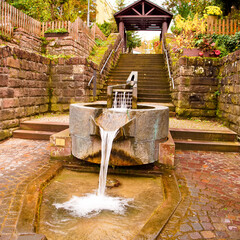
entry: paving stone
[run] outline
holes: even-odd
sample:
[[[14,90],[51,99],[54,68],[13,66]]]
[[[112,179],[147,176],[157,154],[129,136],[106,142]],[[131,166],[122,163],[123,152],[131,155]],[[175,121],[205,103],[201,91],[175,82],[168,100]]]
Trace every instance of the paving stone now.
[[[197,232],[192,232],[194,233],[189,233],[190,239],[200,239],[203,237]]]
[[[187,232],[192,231],[192,229],[190,225],[188,224],[182,224],[180,227],[180,231],[183,232]]]
[[[182,189],[186,186],[189,190],[190,194],[184,195],[184,202],[187,198],[188,206],[188,210],[184,216],[180,218],[179,223],[175,225],[176,229],[183,234],[180,236],[185,238],[187,233],[190,240],[191,238],[190,234],[197,233],[203,236],[199,239],[211,239],[240,240],[240,206],[239,202],[240,196],[239,186],[240,166],[240,153],[234,153],[207,152],[199,151],[181,151],[177,150],[175,159],[177,164],[176,169],[177,176],[181,181]],[[188,224],[192,227],[192,231],[186,231],[190,229],[183,224]],[[165,240],[173,240],[178,238],[172,238],[166,237]],[[179,207],[181,209],[181,203]]]
[[[201,231],[202,236],[207,239],[208,239],[216,237],[216,235],[211,231]]]
[[[0,185],[1,190],[0,191],[1,196],[0,209],[0,232],[1,236],[0,239],[11,239],[13,234],[16,230],[17,217],[21,208],[21,201],[28,182],[36,176],[40,174],[43,170],[43,166],[49,166],[49,152],[47,148],[49,143],[46,141],[38,141],[19,139],[13,139],[13,138],[6,141],[0,143],[0,183],[3,185]]]
[[[200,223],[191,223],[192,226],[195,231],[199,231],[203,230],[203,228]]]
[[[202,227],[203,225],[204,230],[214,230],[214,228],[212,224],[210,223],[201,223]]]

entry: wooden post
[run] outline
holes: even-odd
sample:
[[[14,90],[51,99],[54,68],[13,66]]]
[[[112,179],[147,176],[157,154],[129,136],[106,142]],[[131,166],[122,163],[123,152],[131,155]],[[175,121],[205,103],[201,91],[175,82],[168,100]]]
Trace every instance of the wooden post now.
[[[119,31],[120,35],[123,40],[123,42],[125,43],[125,36],[124,22],[122,21],[120,21],[119,26]],[[126,44],[124,44],[123,43],[123,47],[122,52],[124,52],[124,45]]]
[[[168,25],[167,27],[167,23],[165,20],[162,24],[162,33],[161,31],[162,41],[166,32],[167,34]]]

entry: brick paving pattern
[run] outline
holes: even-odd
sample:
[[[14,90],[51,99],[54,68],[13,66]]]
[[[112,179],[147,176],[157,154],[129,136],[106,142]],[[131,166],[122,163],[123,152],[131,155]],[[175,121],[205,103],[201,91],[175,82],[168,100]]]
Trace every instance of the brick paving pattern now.
[[[234,153],[206,152],[196,151],[176,151],[176,158],[177,165],[176,172],[183,199],[179,207],[169,222],[164,229],[159,239],[168,240],[214,239],[223,240],[240,240],[240,153]]]
[[[215,239],[221,240],[240,239],[240,155],[237,153],[229,153],[186,151],[176,151],[176,158],[177,165],[176,172],[183,199],[180,205],[168,224],[165,227],[159,239],[167,240]],[[17,139],[11,139],[0,144],[0,239],[15,239],[16,225],[22,202],[23,195],[27,185],[30,181],[38,176],[49,168],[49,146],[47,141],[37,141]]]
[[[38,141],[18,139],[11,139],[4,142],[0,143],[0,240],[11,239],[15,239],[16,225],[18,217],[20,211],[24,192],[26,188],[28,183],[33,179],[39,175],[48,168],[49,160],[49,156],[48,141]]]

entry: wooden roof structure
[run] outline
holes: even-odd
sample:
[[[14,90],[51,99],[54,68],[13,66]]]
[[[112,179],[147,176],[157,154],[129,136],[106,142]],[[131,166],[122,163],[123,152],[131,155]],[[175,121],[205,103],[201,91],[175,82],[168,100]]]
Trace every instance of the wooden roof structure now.
[[[148,0],[139,0],[137,1],[118,12],[114,14],[115,19],[119,28],[119,22],[123,22],[125,30],[140,31],[140,30],[149,31],[162,31],[163,27],[163,23],[165,23],[167,28],[169,27],[173,14],[168,11],[165,9]]]

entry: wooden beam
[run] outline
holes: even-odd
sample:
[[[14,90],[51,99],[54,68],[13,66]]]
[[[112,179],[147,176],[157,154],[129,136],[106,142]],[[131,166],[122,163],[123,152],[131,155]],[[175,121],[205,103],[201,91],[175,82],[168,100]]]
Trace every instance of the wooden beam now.
[[[137,14],[141,16],[141,14],[134,8],[132,8],[133,11],[137,13]]]
[[[142,4],[142,15],[145,15],[145,5],[143,1]]]
[[[167,19],[171,19],[172,17],[168,15],[143,15],[145,16],[141,15],[142,16],[134,15],[122,15],[120,16],[115,17],[118,18],[126,18],[124,19],[129,18],[142,18],[151,19],[151,18],[155,19],[157,18],[161,20]]]
[[[155,9],[155,8],[154,7],[145,14],[148,15]]]

